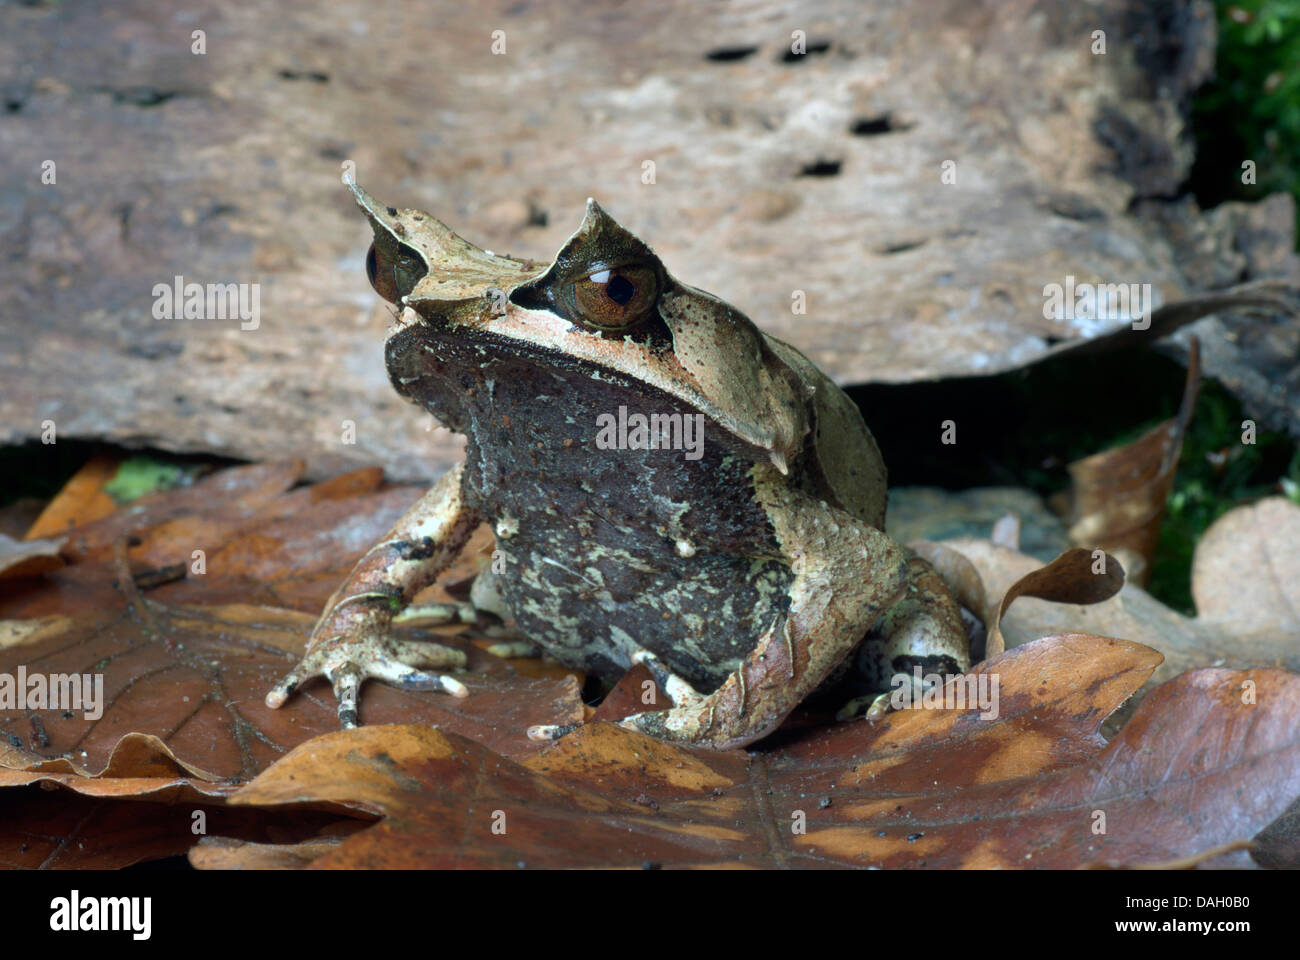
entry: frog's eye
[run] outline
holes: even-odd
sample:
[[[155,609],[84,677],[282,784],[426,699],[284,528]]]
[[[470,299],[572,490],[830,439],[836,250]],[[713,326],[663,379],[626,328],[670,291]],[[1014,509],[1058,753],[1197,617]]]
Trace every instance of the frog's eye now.
[[[373,242],[366,257],[366,270],[368,279],[373,289],[388,302],[396,304],[405,296],[409,294],[421,277],[425,275],[427,269],[419,255],[412,249],[400,244],[394,246],[395,256],[391,256]]]
[[[636,327],[653,312],[658,293],[658,279],[653,269],[641,265],[602,269],[570,284],[565,297],[579,321],[603,330],[624,330]]]
[[[376,246],[371,243],[366,259],[366,269],[368,279],[373,289],[384,299],[390,302],[396,302],[398,298],[395,272],[391,264],[379,255]]]

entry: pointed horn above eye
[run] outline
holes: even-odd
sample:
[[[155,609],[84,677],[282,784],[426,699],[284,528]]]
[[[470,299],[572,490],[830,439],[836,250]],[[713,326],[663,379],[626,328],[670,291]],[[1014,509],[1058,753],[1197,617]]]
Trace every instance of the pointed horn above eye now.
[[[359,209],[371,220],[374,225],[383,225],[390,229],[394,218],[398,214],[396,210],[384,204],[349,178],[345,183],[351,193]]]
[[[589,197],[586,201],[585,214],[577,232],[593,233],[604,224],[613,224],[612,219],[594,198]]]

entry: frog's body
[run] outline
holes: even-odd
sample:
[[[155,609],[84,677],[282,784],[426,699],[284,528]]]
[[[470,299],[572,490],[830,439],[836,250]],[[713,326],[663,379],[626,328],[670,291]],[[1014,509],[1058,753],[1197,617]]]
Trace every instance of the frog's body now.
[[[594,425],[600,412],[624,410],[627,416],[673,413],[671,398],[638,392],[632,384],[592,380],[583,372],[558,373],[515,361],[493,361],[481,370],[482,384],[472,408],[465,473],[466,503],[493,522],[504,570],[493,579],[520,631],[563,663],[596,673],[612,683],[626,671],[636,650],[648,649],[695,686],[715,689],[751,650],[757,638],[787,610],[790,573],[770,523],[752,498],[751,462],[727,449],[717,431],[705,430],[700,459],[687,460],[682,449],[598,449]],[[485,430],[492,432],[492,457],[473,438]],[[691,505],[705,492],[714,508],[702,512]],[[527,409],[527,419],[508,412]]]
[[[886,473],[876,444],[849,398],[793,348],[762,333],[728,304],[674,280],[647,247],[590,203],[586,220],[549,267],[481,252],[423,213],[384,208],[353,188],[376,233],[369,267],[377,291],[405,308],[388,336],[387,364],[396,389],[468,439],[466,455],[358,566],[322,617],[304,662],[267,697],[276,706],[307,676],[322,673],[334,681],[344,725],[355,724],[357,688],[366,676],[465,694],[453,678],[414,670],[463,664],[456,650],[393,640],[386,632],[393,613],[443,569],[481,520],[493,525],[499,554],[471,594],[477,608],[500,614],[554,658],[614,681],[634,662],[646,662],[675,701],[675,708],[631,717],[626,724],[662,737],[719,747],[746,744],[768,733],[804,697],[848,661],[869,628],[925,576],[883,532]],[[894,635],[873,639],[875,682],[918,661],[953,672],[970,666],[956,604],[926,581],[911,613],[891,616]]]

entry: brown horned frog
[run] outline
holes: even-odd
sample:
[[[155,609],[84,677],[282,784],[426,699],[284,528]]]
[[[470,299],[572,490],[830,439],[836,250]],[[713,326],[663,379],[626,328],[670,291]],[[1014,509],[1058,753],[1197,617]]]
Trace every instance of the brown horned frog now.
[[[266,697],[277,708],[307,679],[324,675],[333,686],[343,727],[357,726],[359,689],[366,678],[463,697],[469,691],[448,672],[465,666],[464,653],[438,644],[394,637],[392,619],[453,560],[481,521],[495,531],[499,561],[476,577],[468,603],[443,605],[443,620],[469,622],[488,613],[516,626],[533,650],[612,682],[638,661],[648,667],[674,706],[629,717],[622,725],[668,740],[715,748],[740,747],[762,738],[826,681],[853,669],[876,691],[919,664],[926,672],[957,673],[969,669],[968,643],[959,607],[931,568],[883,534],[887,474],[877,446],[854,403],[797,349],[766,334],[730,304],[675,279],[648,246],[589,200],[584,220],[549,265],[492,254],[464,240],[427,213],[384,206],[359,187],[349,185],[375,236],[366,264],[372,287],[400,311],[386,337],[386,366],[395,390],[468,439],[465,459],[441,478],[357,564],[320,617],[304,658]],[[555,739],[571,727],[532,727],[534,739]],[[615,418],[624,443],[609,443]],[[676,442],[698,425],[692,443]]]

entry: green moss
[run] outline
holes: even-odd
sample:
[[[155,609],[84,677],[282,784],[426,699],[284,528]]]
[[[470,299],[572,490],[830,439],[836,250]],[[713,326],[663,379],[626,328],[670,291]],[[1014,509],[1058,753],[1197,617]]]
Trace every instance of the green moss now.
[[[146,456],[133,456],[122,463],[111,480],[105,484],[105,491],[119,504],[130,502],[148,493],[182,486],[186,480],[185,471],[177,464]]]
[[[1202,206],[1211,206],[1226,200],[1256,200],[1269,193],[1285,190],[1300,200],[1300,0],[1215,0],[1219,33],[1215,78],[1198,92],[1192,107],[1193,128],[1197,139],[1197,159],[1190,184]],[[1256,184],[1242,183],[1244,161],[1255,161]]]

